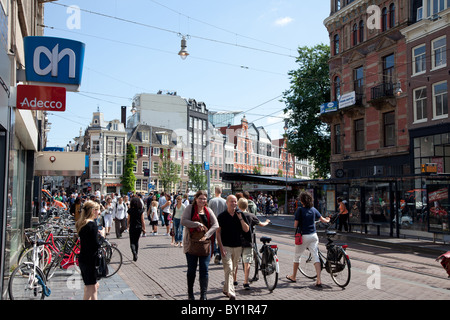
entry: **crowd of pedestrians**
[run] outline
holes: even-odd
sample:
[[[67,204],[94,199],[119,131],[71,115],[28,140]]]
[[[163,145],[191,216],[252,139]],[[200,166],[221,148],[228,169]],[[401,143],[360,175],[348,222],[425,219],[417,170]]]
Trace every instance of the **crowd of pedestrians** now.
[[[138,258],[140,236],[146,236],[146,224],[150,230],[149,236],[164,236],[171,240],[171,244],[176,247],[182,247],[186,258],[188,299],[195,300],[194,290],[197,268],[199,273],[200,299],[206,300],[209,280],[209,265],[212,258],[215,264],[223,264],[224,277],[223,294],[231,300],[236,299],[237,274],[241,258],[244,265],[244,289],[250,290],[250,284],[249,273],[250,266],[253,262],[252,244],[255,240],[255,226],[264,227],[270,223],[269,219],[263,222],[256,216],[258,212],[273,214],[274,203],[271,197],[261,193],[253,199],[248,192],[232,194],[224,198],[220,187],[216,187],[214,196],[208,201],[207,191],[199,190],[190,203],[187,194],[150,193],[147,197],[137,194],[129,194],[122,196],[113,193],[105,196],[98,194],[87,196],[73,194],[66,201],[77,222],[78,232],[89,234],[90,240],[81,240],[90,243],[94,248],[99,243],[92,240],[92,234],[95,230],[99,235],[99,239],[109,236],[114,223],[115,236],[120,239],[125,231],[129,233],[130,248],[135,262]],[[295,227],[301,226],[304,241],[302,245],[296,245],[293,263],[293,272],[285,277],[290,282],[295,282],[299,258],[306,248],[315,253],[318,242],[314,220],[328,221],[312,205],[312,197],[307,193],[302,193],[299,198],[300,205],[295,214]],[[83,280],[85,280],[85,298],[96,299],[98,283],[92,279],[92,261],[84,266]],[[321,286],[320,277],[320,267],[317,267],[317,286]],[[97,229],[92,227],[93,220],[101,228]],[[162,233],[157,232],[159,224],[164,228]],[[90,227],[85,232],[81,231],[84,226]]]

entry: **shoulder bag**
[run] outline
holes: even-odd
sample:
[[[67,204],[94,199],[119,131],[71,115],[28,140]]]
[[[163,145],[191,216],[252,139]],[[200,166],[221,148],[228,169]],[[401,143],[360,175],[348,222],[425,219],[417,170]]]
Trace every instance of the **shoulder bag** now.
[[[300,207],[299,219],[299,223],[296,230],[295,237],[295,243],[296,245],[300,245],[303,243],[302,236],[302,217],[303,211]]]
[[[95,258],[95,266],[96,278],[98,279],[106,277],[108,274],[108,270],[105,252],[102,247],[99,247],[96,253]]]
[[[189,230],[189,245],[187,251],[189,254],[197,256],[207,256],[210,254],[211,240],[209,239],[201,240],[199,239],[203,238],[206,232],[204,231],[200,231],[200,228],[193,228]],[[203,220],[199,216],[195,211],[194,204],[192,207],[191,219],[194,221]],[[202,221],[204,225],[208,224],[208,221]]]

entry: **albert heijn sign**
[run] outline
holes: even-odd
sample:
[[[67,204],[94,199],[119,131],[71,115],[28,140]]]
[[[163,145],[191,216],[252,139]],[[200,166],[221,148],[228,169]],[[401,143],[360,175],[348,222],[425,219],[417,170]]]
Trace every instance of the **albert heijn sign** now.
[[[18,85],[17,90],[16,107],[19,109],[30,110],[53,111],[66,111],[66,88],[62,87],[45,86],[25,85]]]
[[[29,36],[24,38],[25,60],[25,73],[27,82],[33,84],[53,85],[66,88],[67,91],[78,91],[81,84],[84,56],[85,48],[85,44],[81,42],[73,40],[53,37],[39,36]]]

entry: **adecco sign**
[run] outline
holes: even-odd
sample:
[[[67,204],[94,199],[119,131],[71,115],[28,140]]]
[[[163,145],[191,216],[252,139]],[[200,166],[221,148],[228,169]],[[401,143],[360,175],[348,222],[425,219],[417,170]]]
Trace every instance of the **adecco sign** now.
[[[25,70],[27,82],[48,83],[64,87],[69,91],[78,91],[81,82],[84,56],[85,48],[85,44],[81,42],[67,39],[41,36],[30,36],[24,38],[25,59],[26,71]]]
[[[16,106],[18,109],[33,110],[56,111],[65,111],[66,107],[66,89],[62,87],[39,86],[27,85],[17,85],[17,97]]]

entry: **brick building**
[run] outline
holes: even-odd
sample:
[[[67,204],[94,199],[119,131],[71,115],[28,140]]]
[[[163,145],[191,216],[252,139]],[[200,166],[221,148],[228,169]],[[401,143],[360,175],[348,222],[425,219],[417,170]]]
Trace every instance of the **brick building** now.
[[[337,101],[338,107],[331,112],[322,113],[322,120],[331,126],[331,169],[332,177],[364,177],[376,175],[401,175],[409,173],[409,140],[407,126],[407,100],[406,93],[407,60],[405,39],[400,30],[408,25],[409,13],[409,1],[400,0],[382,1],[347,1],[345,6],[342,1],[331,1],[331,14],[324,22],[330,36],[331,56],[329,62],[332,91],[331,101]],[[371,14],[367,12],[367,8],[375,3],[378,7],[380,13],[378,26],[371,24]]]

